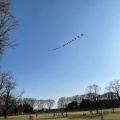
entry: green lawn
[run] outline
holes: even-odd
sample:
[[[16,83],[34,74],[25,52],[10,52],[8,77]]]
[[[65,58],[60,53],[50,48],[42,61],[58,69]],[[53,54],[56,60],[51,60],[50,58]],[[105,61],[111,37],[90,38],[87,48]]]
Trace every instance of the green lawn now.
[[[98,114],[90,115],[90,112],[88,111],[84,111],[79,112],[68,112],[68,116],[66,119],[65,114],[64,112],[64,116],[63,118],[61,113],[56,113],[54,118],[53,119],[53,114],[47,114],[49,113],[45,114],[38,114],[38,117],[36,118],[35,114],[33,115],[35,120],[101,120],[101,118],[100,114]],[[120,120],[120,109],[115,109],[115,113],[112,113],[112,109],[109,109],[105,110],[101,110],[104,111],[104,120]],[[22,115],[18,116],[8,116],[7,120],[28,120],[28,119],[30,115]],[[0,117],[0,120],[6,120],[2,117]],[[83,113],[86,113],[86,116],[83,116]],[[95,113],[95,111],[92,112]]]

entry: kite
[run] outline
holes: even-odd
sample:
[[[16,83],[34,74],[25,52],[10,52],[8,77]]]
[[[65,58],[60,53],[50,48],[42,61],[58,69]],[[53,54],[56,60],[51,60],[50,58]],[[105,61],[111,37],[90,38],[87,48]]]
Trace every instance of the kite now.
[[[56,48],[49,50],[50,51],[58,50],[59,49],[66,46],[67,45],[73,42],[82,36],[87,36],[83,34],[80,34],[80,35],[76,37],[68,42]]]

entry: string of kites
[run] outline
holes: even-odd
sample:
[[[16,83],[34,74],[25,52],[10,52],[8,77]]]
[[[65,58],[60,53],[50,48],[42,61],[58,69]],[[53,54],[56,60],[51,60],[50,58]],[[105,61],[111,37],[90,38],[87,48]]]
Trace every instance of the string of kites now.
[[[80,34],[80,35],[76,37],[68,42],[56,48],[49,50],[52,51],[57,50],[63,47],[64,47],[69,44],[80,38],[82,36],[87,36],[83,34]]]

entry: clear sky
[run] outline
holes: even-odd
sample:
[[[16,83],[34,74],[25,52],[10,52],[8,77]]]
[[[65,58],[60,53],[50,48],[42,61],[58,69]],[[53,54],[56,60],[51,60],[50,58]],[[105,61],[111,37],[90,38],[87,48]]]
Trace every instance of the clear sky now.
[[[16,17],[19,21],[20,26],[15,30],[11,33],[11,37],[17,40],[19,44],[19,47],[15,49],[7,49],[3,57],[2,64],[2,70],[8,72],[12,72],[17,82],[17,91],[20,92],[24,87],[25,93],[22,97],[30,97],[38,99],[52,99],[57,100],[61,97],[68,97],[79,94],[84,94],[87,86],[94,84],[98,84],[102,89],[102,93],[109,82],[115,79],[120,79],[120,0],[13,0],[13,12]],[[67,42],[71,40],[80,34],[84,34],[86,35],[66,46],[62,48],[55,51],[48,51],[51,49],[58,47]]]

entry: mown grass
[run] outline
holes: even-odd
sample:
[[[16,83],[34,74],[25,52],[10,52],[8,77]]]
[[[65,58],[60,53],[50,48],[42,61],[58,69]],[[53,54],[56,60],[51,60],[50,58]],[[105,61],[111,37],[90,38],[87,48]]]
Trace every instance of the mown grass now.
[[[96,111],[93,111],[94,115],[91,115],[89,111],[82,111],[78,112],[68,112],[68,117],[65,117],[65,112],[63,118],[61,113],[56,113],[54,118],[53,119],[53,115],[51,112],[50,114],[48,113],[44,114],[46,113],[42,114],[38,114],[38,115],[37,119],[35,114],[33,115],[32,113],[32,115],[34,118],[34,120],[101,120],[101,118],[100,114],[95,114]],[[118,109],[115,109],[115,113],[112,113],[112,109],[100,110],[98,111],[104,111],[104,120],[120,120],[120,109],[116,108]],[[30,115],[20,115],[18,116],[8,116],[7,120],[28,120]],[[0,117],[0,120],[6,120],[2,117]],[[83,113],[86,113],[86,116],[83,116]]]

